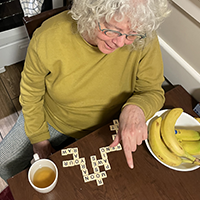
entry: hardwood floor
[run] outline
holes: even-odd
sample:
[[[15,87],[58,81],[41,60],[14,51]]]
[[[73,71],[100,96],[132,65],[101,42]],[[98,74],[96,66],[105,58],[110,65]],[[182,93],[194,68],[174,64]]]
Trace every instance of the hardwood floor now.
[[[20,62],[6,67],[6,71],[4,73],[0,73],[0,143],[2,140],[11,129],[15,123],[21,111],[21,106],[19,102],[20,85],[21,73],[22,69],[23,71],[23,66],[24,62]],[[0,192],[2,192],[7,186],[6,182],[0,178]]]
[[[0,73],[0,143],[2,140],[11,129],[15,123],[21,111],[21,106],[19,102],[20,86],[19,88],[21,76],[21,72],[23,69],[24,62],[20,62],[6,67],[6,71],[4,73]],[[0,192],[2,192],[7,186],[6,182],[0,178]]]
[[[15,123],[21,111],[21,106],[19,102],[19,95],[20,91],[19,87],[21,76],[21,71],[23,70],[23,66],[24,62],[20,62],[6,67],[6,71],[5,72],[0,74],[0,143],[2,140],[4,136],[8,133]]]

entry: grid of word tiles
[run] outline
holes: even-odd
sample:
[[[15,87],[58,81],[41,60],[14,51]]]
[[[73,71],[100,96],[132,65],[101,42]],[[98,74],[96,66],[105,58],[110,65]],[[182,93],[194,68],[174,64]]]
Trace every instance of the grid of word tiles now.
[[[90,181],[96,181],[98,186],[104,185],[103,184],[103,179],[108,177],[106,171],[111,169],[111,166],[108,159],[108,155],[107,154],[111,152],[123,150],[122,149],[120,142],[117,146],[113,147],[108,146],[99,148],[101,159],[97,159],[96,155],[94,155],[90,156],[90,158],[93,170],[94,173],[89,174],[87,167],[85,158],[84,157],[80,158],[79,155],[78,149],[77,147],[73,148],[62,149],[61,152],[61,154],[62,156],[71,155],[69,154],[73,155],[73,159],[71,160],[67,160],[63,161],[63,167],[72,167],[78,165],[80,165],[80,169],[82,172],[84,182],[86,183]],[[118,120],[113,120],[113,125],[110,126],[110,130],[118,132],[119,125]],[[104,166],[105,171],[100,171],[100,166]],[[116,134],[115,134],[111,136],[114,141]]]

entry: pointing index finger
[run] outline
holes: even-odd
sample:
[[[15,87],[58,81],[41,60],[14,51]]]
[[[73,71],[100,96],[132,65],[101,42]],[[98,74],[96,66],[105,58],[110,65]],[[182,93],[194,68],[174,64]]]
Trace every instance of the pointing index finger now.
[[[132,151],[126,147],[124,147],[124,151],[128,166],[132,169],[134,168],[133,160]]]

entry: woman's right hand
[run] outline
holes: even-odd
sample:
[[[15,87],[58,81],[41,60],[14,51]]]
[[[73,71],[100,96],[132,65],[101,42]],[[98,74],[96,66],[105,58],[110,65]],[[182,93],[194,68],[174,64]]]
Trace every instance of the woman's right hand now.
[[[55,149],[53,148],[48,140],[46,140],[33,144],[33,150],[35,154],[36,152],[39,156],[39,158],[46,158],[50,156],[51,154],[55,152]]]

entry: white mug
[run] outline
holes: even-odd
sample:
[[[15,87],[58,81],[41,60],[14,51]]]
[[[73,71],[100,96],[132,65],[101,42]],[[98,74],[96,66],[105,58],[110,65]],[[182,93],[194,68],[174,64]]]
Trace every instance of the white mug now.
[[[58,170],[56,166],[51,160],[45,159],[40,159],[37,153],[32,156],[34,157],[30,164],[32,164],[28,172],[28,178],[29,182],[33,188],[37,191],[41,193],[47,193],[53,190],[57,183],[58,179]]]

